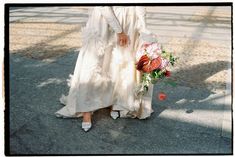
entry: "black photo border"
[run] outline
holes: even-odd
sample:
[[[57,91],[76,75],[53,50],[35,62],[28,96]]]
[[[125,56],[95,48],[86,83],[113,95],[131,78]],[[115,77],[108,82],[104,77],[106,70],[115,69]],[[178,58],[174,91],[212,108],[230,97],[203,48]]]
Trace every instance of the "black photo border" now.
[[[121,155],[134,156],[159,155],[216,155],[233,155],[233,3],[231,2],[190,2],[186,3],[5,3],[4,10],[4,39],[5,43],[4,44],[4,90],[5,96],[4,127],[4,133],[5,137],[4,142],[5,150],[4,152],[6,156],[77,156],[75,155],[84,156],[117,156]],[[9,109],[10,101],[10,85],[9,81],[10,77],[9,68],[10,67],[9,60],[9,23],[10,7],[63,7],[74,6],[86,6],[90,7],[101,6],[152,6],[150,7],[157,6],[174,6],[178,7],[183,6],[231,6],[231,82],[231,96],[232,94],[231,102],[232,124],[231,141],[231,153],[227,154],[212,154],[206,153],[202,154],[198,153],[194,154],[195,153],[187,154],[131,154],[62,154],[64,155],[56,154],[12,154],[10,151],[10,117]]]

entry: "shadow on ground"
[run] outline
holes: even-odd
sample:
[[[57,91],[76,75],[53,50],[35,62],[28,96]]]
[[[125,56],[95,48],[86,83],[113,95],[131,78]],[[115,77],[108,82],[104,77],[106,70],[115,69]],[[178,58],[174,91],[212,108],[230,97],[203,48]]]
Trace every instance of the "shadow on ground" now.
[[[214,103],[211,99],[206,100],[212,93],[206,89],[194,89],[180,85],[176,88],[166,87],[160,84],[154,88],[154,94],[164,89],[169,98],[165,101],[159,101],[154,95],[153,100],[153,107],[155,111],[151,117],[145,120],[129,119],[124,119],[112,120],[109,116],[109,109],[102,109],[94,113],[94,128],[88,133],[84,133],[81,129],[81,119],[66,119],[56,118],[54,113],[63,106],[59,102],[59,98],[62,93],[67,93],[68,91],[66,80],[73,71],[78,54],[74,52],[50,61],[43,61],[30,59],[17,54],[10,54],[10,150],[11,154],[147,154],[151,153],[158,154],[184,154],[190,153],[197,154],[216,153],[231,154],[231,139],[222,137],[220,123],[212,125],[208,125],[202,121],[184,121],[177,116],[165,114],[172,110],[181,112],[187,116],[193,115],[197,118],[197,110],[208,111],[222,112],[224,110],[230,110],[230,108],[224,108],[222,103]],[[218,64],[216,62],[203,65],[203,71],[211,70],[209,65]],[[230,63],[222,62],[224,66],[215,70],[214,73],[227,68],[225,65]],[[198,70],[198,65],[187,69],[189,72]],[[206,75],[197,81],[203,82],[208,76]],[[188,75],[187,71],[183,74],[179,71],[174,74]],[[205,117],[205,121],[210,120],[211,117]],[[183,98],[188,101],[179,103]],[[217,96],[212,99],[221,99]]]
[[[216,83],[214,82],[207,82],[206,80],[217,73],[224,70],[228,70],[232,68],[230,68],[231,62],[219,60],[218,61],[212,62],[203,63],[191,66],[185,66],[185,68],[173,72],[173,76],[172,79],[177,79],[178,84],[197,88],[197,84],[199,88],[202,87],[207,87],[210,85],[212,85]],[[216,82],[217,86],[218,86],[221,88],[225,87],[226,86],[226,82]]]
[[[150,118],[144,120],[130,119],[124,119],[112,120],[109,116],[109,109],[102,109],[94,113],[93,120],[94,120],[91,132],[85,133],[81,130],[81,119],[66,119],[58,118],[53,114],[64,106],[59,103],[59,99],[62,93],[67,93],[68,89],[66,80],[71,72],[74,70],[77,54],[74,50],[61,47],[55,47],[54,51],[72,52],[54,59],[54,55],[43,58],[38,57],[45,60],[37,60],[31,59],[36,57],[28,58],[21,55],[35,48],[33,45],[30,49],[22,49],[22,53],[16,53],[10,55],[10,153],[12,154],[190,154],[231,154],[232,139],[221,136],[222,128],[223,112],[232,109],[224,105],[224,98],[228,95],[222,94],[216,94],[205,88],[194,88],[187,83],[190,82],[207,85],[206,79],[223,70],[227,70],[229,66],[230,62],[222,61],[217,61],[191,66],[175,71],[172,75],[179,77],[178,84],[175,88],[161,84],[155,85],[152,103],[155,111]],[[167,33],[163,32],[163,37],[168,35],[170,31],[178,31],[183,39],[185,30],[191,33],[191,28],[198,28],[192,31],[190,38],[194,38],[201,39],[203,33],[210,33],[209,37],[203,38],[221,41],[225,39],[223,35],[230,35],[228,30],[231,29],[230,17],[222,17],[214,15],[216,7],[210,7],[203,16],[159,12],[148,12],[148,19],[154,19],[160,21],[148,21],[147,24],[157,30],[164,29]],[[51,41],[46,42],[36,42],[37,46],[45,52],[42,56],[46,54],[51,47],[47,47]],[[74,14],[56,13],[50,20],[60,19],[58,22]],[[160,101],[156,98],[156,94],[161,91],[167,93],[168,98],[164,101]],[[30,17],[18,17],[12,13],[12,21],[18,20],[23,18],[30,23]],[[188,43],[184,44],[183,50],[191,51],[198,45],[197,42],[189,50]],[[29,11],[19,8],[13,8],[12,12],[27,13]],[[39,19],[43,17],[42,13],[48,14],[45,10],[35,12]],[[68,34],[59,34],[50,38],[57,38],[61,40]],[[177,37],[177,33],[168,37]],[[225,32],[217,31],[216,29],[225,30]],[[226,133],[231,135],[231,132],[224,130]],[[161,17],[154,17],[162,13]],[[214,38],[221,35],[221,38]],[[53,58],[44,59],[51,56]],[[54,8],[59,11],[62,9]],[[70,34],[75,33],[71,30]],[[196,75],[200,72],[200,76]],[[19,44],[26,44],[22,42]],[[214,30],[206,29],[210,28]]]

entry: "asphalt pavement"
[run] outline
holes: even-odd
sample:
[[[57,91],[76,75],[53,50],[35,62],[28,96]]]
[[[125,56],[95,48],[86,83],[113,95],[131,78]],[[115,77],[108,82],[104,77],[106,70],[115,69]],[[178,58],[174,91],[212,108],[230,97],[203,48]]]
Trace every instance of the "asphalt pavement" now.
[[[73,72],[79,51],[79,50],[72,50],[63,56],[40,60],[33,59],[16,53],[10,53],[10,102],[9,106],[10,112],[10,151],[11,155],[18,154],[55,154],[59,155],[64,154],[231,154],[232,150],[231,95],[230,62],[225,62],[228,70],[228,78],[226,81],[226,89],[221,92],[214,92],[207,88],[195,88],[183,82],[174,87],[170,86],[166,86],[162,83],[157,84],[154,88],[154,92],[152,102],[154,112],[150,118],[144,120],[123,118],[114,120],[109,116],[109,109],[102,109],[95,112],[93,116],[93,127],[89,132],[85,133],[81,128],[82,119],[66,119],[58,118],[53,114],[63,106],[59,101],[61,94],[68,92],[67,81],[69,74]],[[148,20],[155,18],[154,16],[167,11],[172,13],[182,11],[182,9],[171,7],[173,8],[161,8],[154,11],[157,13],[148,14]],[[24,8],[19,8],[17,18],[17,8],[12,9],[12,17],[11,22],[16,22],[23,18]],[[218,37],[224,40],[216,39],[215,43],[220,42],[229,48],[232,46],[225,42],[230,40],[230,31],[227,30],[223,35]],[[168,41],[169,37],[165,36],[167,31],[166,27],[160,29],[161,25],[156,25],[163,43]],[[189,8],[180,14],[187,15],[191,19],[196,12],[198,8],[194,7],[194,10]],[[167,95],[167,99],[163,101],[158,100],[157,94],[163,90]],[[194,35],[192,36],[198,39],[205,39],[214,36],[204,35],[200,36]],[[68,7],[61,9],[57,7],[54,11],[64,11],[71,8]],[[227,12],[227,8],[218,8],[217,12]],[[169,15],[176,18],[180,17],[187,21],[183,15]],[[40,11],[40,8],[30,8],[32,12]],[[177,36],[182,35],[177,32],[166,35]],[[40,20],[42,14],[37,14],[34,19]],[[187,68],[188,71],[194,71],[196,66]],[[62,22],[69,19],[64,17],[62,20],[53,22]],[[202,8],[200,13],[204,14],[206,8]],[[191,34],[191,30],[187,30],[186,36]],[[180,71],[173,71],[172,75],[179,73]],[[183,25],[178,24],[179,28],[183,29]],[[174,28],[169,25],[169,31]],[[149,8],[149,12],[153,11],[153,8]],[[150,26],[153,31],[154,25]],[[210,29],[216,32],[215,28]],[[197,20],[196,15],[193,20]],[[214,9],[208,8],[209,11]],[[42,8],[42,11],[47,9]]]

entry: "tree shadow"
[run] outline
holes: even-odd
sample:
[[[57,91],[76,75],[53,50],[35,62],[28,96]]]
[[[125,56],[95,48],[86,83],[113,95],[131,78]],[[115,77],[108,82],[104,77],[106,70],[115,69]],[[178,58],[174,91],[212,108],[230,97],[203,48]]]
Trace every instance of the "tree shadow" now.
[[[20,55],[28,57],[33,59],[42,60],[49,59],[58,58],[70,52],[76,51],[77,49],[77,47],[70,47],[67,45],[52,45],[45,42],[41,42],[43,43],[36,44],[32,46],[28,47],[24,49],[16,50],[15,50],[10,53],[16,53]]]
[[[52,62],[44,64],[44,61],[31,59],[36,58],[44,59],[39,56],[29,58],[25,57],[16,52],[10,56],[10,122],[11,141],[10,150],[13,154],[29,154],[33,153],[42,154],[81,154],[85,153],[102,154],[147,154],[151,153],[162,154],[203,154],[207,153],[216,154],[231,154],[232,140],[221,137],[221,129],[218,123],[214,126],[203,123],[212,120],[209,118],[219,118],[223,115],[217,112],[231,111],[230,107],[224,106],[223,101],[215,101],[224,98],[225,94],[209,97],[215,93],[205,87],[209,84],[206,79],[223,70],[228,70],[230,62],[224,61],[218,61],[200,64],[191,66],[187,66],[172,73],[172,78],[176,80],[179,85],[175,88],[166,86],[162,83],[155,85],[152,104],[155,111],[152,116],[144,120],[128,119],[124,119],[112,120],[109,116],[109,108],[98,110],[94,115],[94,123],[95,127],[86,135],[80,128],[81,119],[77,120],[57,119],[53,113],[62,107],[59,101],[60,96],[68,90],[66,79],[73,70],[76,62],[77,54],[74,49],[70,49],[63,46],[49,47],[46,42],[40,44],[38,50],[42,49],[45,54],[50,49],[55,52],[62,51],[73,52],[57,58]],[[164,113],[169,109],[183,115],[185,112],[188,119],[198,110],[215,112],[215,114],[208,118],[205,114],[199,114],[205,118],[200,121],[184,121],[174,114],[172,116]],[[168,97],[166,101],[159,101],[155,94],[163,90],[166,92]],[[30,49],[25,49],[23,53],[33,51]],[[220,86],[224,86],[224,82],[219,82]],[[53,55],[45,57],[47,58],[54,57]],[[224,132],[231,134],[228,130]],[[198,83],[201,87],[197,88]]]
[[[205,82],[206,80],[207,79],[212,76],[221,71],[225,70],[229,70],[229,66],[231,63],[227,61],[214,61],[216,62],[211,62],[203,63],[187,67],[189,66],[185,65],[185,67],[175,71],[172,74],[172,79],[175,79],[179,85],[189,86],[190,87],[196,87],[196,89],[198,84],[200,89],[200,87],[205,87],[209,84],[213,84],[214,83]],[[221,87],[226,85],[226,82],[217,82],[217,84]],[[226,77],[225,80],[227,79]]]
[[[11,83],[11,88],[10,92],[11,100],[10,109],[11,127],[11,145],[10,149],[12,153],[23,154],[39,153],[46,154],[50,153],[55,154],[73,154],[88,153],[86,147],[93,147],[90,153],[99,154],[136,154],[146,154],[153,153],[160,154],[209,153],[215,154],[222,153],[231,153],[231,140],[222,138],[219,138],[220,129],[209,126],[204,126],[197,123],[180,121],[180,119],[161,116],[168,108],[188,110],[189,109],[195,110],[195,109],[216,111],[229,110],[229,108],[224,108],[223,107],[205,103],[198,101],[206,98],[211,94],[209,90],[204,90],[202,94],[197,94],[197,91],[183,88],[172,89],[171,86],[165,89],[174,94],[169,94],[169,99],[163,102],[157,101],[154,95],[153,100],[153,107],[155,111],[152,116],[145,120],[127,119],[123,118],[116,120],[112,120],[109,115],[109,108],[99,110],[93,114],[94,127],[87,135],[80,129],[80,125],[81,119],[61,119],[55,117],[54,112],[62,107],[59,101],[59,97],[68,90],[66,80],[69,74],[72,73],[76,61],[77,53],[73,52],[57,59],[53,62],[40,67],[32,65],[42,63],[42,61],[28,58],[15,54],[11,54],[10,63],[12,71],[10,75]],[[196,66],[188,67],[188,71],[194,71],[201,67],[203,72],[211,68],[215,64],[223,64],[222,67],[214,69],[213,74],[227,68],[226,62],[215,62]],[[183,98],[189,100],[195,100],[193,104],[188,102],[181,104],[177,104],[177,102]],[[197,82],[202,82],[211,75],[206,74]],[[156,84],[154,92],[160,91],[160,86]],[[181,89],[185,90],[180,95],[176,94]],[[66,140],[66,144],[63,142],[54,142],[62,139]],[[79,146],[75,148],[74,139]],[[93,140],[92,144],[88,142],[89,140]],[[102,149],[108,145],[108,149]],[[26,80],[19,78],[27,78],[27,82]],[[43,133],[48,132],[47,136]],[[69,62],[72,64],[63,64]],[[176,74],[181,73],[179,70]],[[50,148],[47,147],[50,143]]]
[[[187,66],[184,68],[173,72],[171,78],[177,83],[176,87],[172,87],[167,85],[163,83],[156,84],[155,87],[155,92],[166,91],[171,95],[171,91],[178,93],[182,92],[182,94],[177,94],[177,96],[173,96],[169,98],[171,99],[165,103],[174,104],[183,99],[184,99],[188,100],[187,104],[191,99],[194,103],[194,108],[196,109],[211,110],[229,110],[231,109],[223,106],[216,106],[216,105],[211,108],[211,106],[203,105],[195,106],[195,103],[199,103],[200,105],[199,101],[207,98],[212,94],[216,94],[209,89],[208,90],[208,86],[216,83],[206,81],[208,78],[221,71],[225,70],[229,70],[229,68],[231,63],[226,61],[216,61],[214,62],[210,62],[191,66]],[[226,90],[226,82],[216,82],[218,85],[220,89]],[[185,91],[176,91],[181,89],[181,88],[177,88],[178,85],[180,87]],[[227,95],[221,95],[223,96],[218,96],[218,99],[222,97]],[[181,105],[182,108],[186,107],[185,105]],[[164,103],[162,102],[158,100],[158,103]],[[158,112],[158,114],[156,115],[158,115],[162,112]],[[224,78],[225,81],[228,78]],[[198,94],[197,91],[201,91]]]

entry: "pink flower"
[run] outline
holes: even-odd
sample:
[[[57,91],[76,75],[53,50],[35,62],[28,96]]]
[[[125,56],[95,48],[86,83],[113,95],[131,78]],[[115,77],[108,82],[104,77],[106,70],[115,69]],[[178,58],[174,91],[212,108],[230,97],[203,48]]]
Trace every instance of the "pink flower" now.
[[[161,49],[160,44],[159,44],[155,42],[155,43],[150,44],[146,49],[149,57],[153,59],[158,58],[161,53]]]
[[[161,58],[161,64],[160,69],[163,69],[167,67],[169,63],[169,61],[163,58]]]

